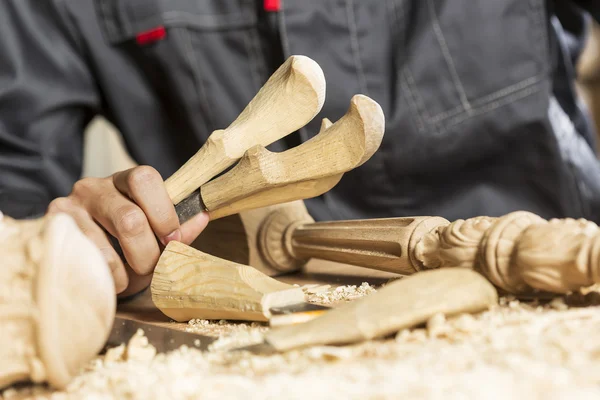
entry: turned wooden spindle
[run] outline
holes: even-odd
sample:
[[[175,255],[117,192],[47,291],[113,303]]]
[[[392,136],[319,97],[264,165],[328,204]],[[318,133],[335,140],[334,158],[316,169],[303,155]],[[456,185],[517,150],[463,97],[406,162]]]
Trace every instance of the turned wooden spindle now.
[[[424,235],[438,226],[448,224],[448,220],[438,217],[416,217],[327,222],[307,222],[303,220],[293,220],[294,216],[283,210],[274,212],[266,218],[262,226],[258,245],[263,255],[273,267],[283,272],[297,269],[311,257],[403,274],[410,274],[422,269],[410,250],[414,248]]]
[[[586,220],[560,219],[547,220],[528,212],[514,212],[498,218],[478,217],[451,222],[439,217],[417,217],[311,223],[287,214],[284,210],[276,210],[263,219],[256,245],[259,249],[265,263],[271,268],[286,272],[298,269],[311,257],[404,274],[411,274],[424,269],[455,267],[472,268],[484,275],[498,288],[513,294],[568,293],[600,282],[600,228],[594,223]]]
[[[108,336],[115,315],[116,299],[114,285],[109,268],[99,250],[79,229],[71,217],[63,213],[32,220],[16,220],[0,214],[0,329],[0,389],[19,381],[47,382],[54,387],[63,388],[81,368],[101,350]]]

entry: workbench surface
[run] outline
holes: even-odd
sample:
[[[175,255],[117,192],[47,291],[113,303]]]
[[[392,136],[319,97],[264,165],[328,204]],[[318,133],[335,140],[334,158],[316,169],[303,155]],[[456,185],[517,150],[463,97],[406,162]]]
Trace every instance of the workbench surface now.
[[[221,335],[214,348],[206,352],[185,348],[155,356],[140,345],[117,348],[105,357],[100,357],[63,392],[52,392],[45,389],[28,387],[5,392],[5,398],[24,398],[37,392],[36,398],[76,399],[83,398],[174,399],[406,399],[569,399],[600,398],[600,306],[570,308],[561,297],[547,304],[523,303],[510,298],[501,298],[500,304],[485,312],[446,320],[440,315],[431,319],[426,326],[401,332],[395,337],[348,346],[321,346],[281,354],[257,356],[244,352],[226,352],[229,348],[255,340],[267,329],[265,325],[200,321],[194,324],[171,322],[154,308],[147,293],[119,307],[119,315],[173,328],[205,334],[211,331]],[[302,284],[360,285],[363,281],[378,286],[398,276],[333,263],[313,262],[301,273],[279,278],[288,282]]]

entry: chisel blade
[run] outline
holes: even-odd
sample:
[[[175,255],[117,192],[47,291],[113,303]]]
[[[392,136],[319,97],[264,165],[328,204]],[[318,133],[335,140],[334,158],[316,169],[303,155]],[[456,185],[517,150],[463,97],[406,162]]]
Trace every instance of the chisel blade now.
[[[300,303],[298,304],[294,304],[283,307],[271,307],[269,311],[271,315],[269,319],[269,323],[270,327],[274,327],[288,325],[292,325],[302,323],[317,317],[330,310],[330,307],[309,303]]]
[[[209,345],[219,338],[207,336],[154,325],[126,318],[116,317],[105,347],[113,347],[128,342],[138,329],[142,329],[150,344],[156,348],[157,352],[162,353],[175,350],[184,345],[190,348],[198,349],[203,351],[208,349]]]
[[[201,189],[199,188],[182,201],[175,205],[175,209],[179,219],[180,224],[182,224],[190,219],[195,216],[207,210],[205,205],[201,196]]]

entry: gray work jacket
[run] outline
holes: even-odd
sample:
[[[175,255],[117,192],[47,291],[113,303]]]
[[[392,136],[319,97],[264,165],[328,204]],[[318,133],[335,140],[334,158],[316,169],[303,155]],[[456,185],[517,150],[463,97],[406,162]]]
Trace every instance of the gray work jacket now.
[[[82,132],[93,116],[102,114],[122,132],[129,151],[137,162],[154,166],[166,179],[200,147],[213,130],[229,126],[270,75],[291,54],[313,57],[323,68],[327,82],[327,97],[322,112],[305,128],[268,148],[278,151],[294,146],[317,134],[322,116],[335,121],[346,112],[351,96],[361,92],[380,102],[386,117],[386,134],[379,150],[370,161],[346,175],[334,190],[306,203],[316,219],[342,219],[416,215],[439,215],[452,219],[481,215],[499,215],[515,210],[528,210],[546,217],[583,217],[600,220],[600,169],[593,150],[594,131],[573,92],[573,66],[590,17],[568,1],[513,0],[284,0],[279,11],[266,11],[261,0],[5,0],[0,3],[0,210],[19,219],[41,214],[53,198],[67,195],[82,172]],[[581,2],[594,15],[600,15],[596,2]]]

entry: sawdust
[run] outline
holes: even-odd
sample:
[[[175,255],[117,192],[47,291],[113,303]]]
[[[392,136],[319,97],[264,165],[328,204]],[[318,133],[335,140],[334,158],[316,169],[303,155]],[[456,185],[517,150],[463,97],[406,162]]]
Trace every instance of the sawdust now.
[[[265,332],[268,328],[267,324],[256,322],[235,322],[223,320],[217,321],[198,319],[191,319],[185,329],[188,332],[200,334],[206,336],[221,337],[236,334],[242,336],[247,332],[251,332],[255,331],[260,333]]]
[[[352,285],[344,286],[340,286],[334,289],[331,289],[326,287],[320,286],[315,290],[309,287],[304,290],[307,296],[307,301],[320,304],[327,305],[351,301],[356,299],[376,292],[376,289],[367,282],[363,282],[360,286]]]
[[[236,324],[195,321],[189,326],[216,329],[231,326],[207,352],[184,347],[170,353],[147,357],[128,359],[126,354],[141,354],[134,347],[141,347],[146,355],[148,345],[139,337],[117,352],[121,357],[99,357],[62,393],[50,393],[39,387],[7,391],[3,396],[13,399],[37,391],[37,398],[66,399],[94,398],[159,399],[325,399],[337,398],[344,399],[575,399],[600,398],[600,336],[600,307],[590,306],[583,308],[569,307],[569,298],[554,300],[546,304],[535,302],[525,303],[509,298],[502,298],[499,305],[478,315],[462,315],[452,319],[436,314],[423,327],[402,331],[392,338],[343,347],[321,346],[280,354],[259,356],[244,352],[226,352],[230,348],[258,340],[267,327],[259,324]]]

